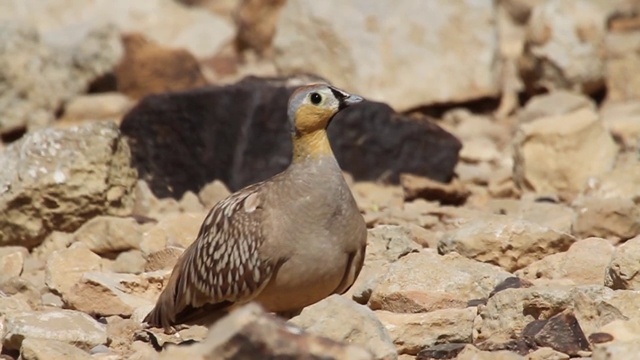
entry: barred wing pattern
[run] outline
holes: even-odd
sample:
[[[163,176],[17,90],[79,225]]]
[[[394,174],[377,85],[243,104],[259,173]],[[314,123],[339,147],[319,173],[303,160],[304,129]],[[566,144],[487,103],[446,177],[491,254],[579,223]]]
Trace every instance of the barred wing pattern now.
[[[167,328],[169,324],[182,323],[193,312],[203,307],[219,304],[215,309],[224,308],[233,303],[245,303],[258,295],[271,279],[276,261],[260,258],[258,250],[265,240],[264,217],[259,191],[261,183],[248,187],[220,202],[211,210],[202,225],[196,240],[185,252],[174,269],[171,277],[156,306],[145,320],[149,325]]]

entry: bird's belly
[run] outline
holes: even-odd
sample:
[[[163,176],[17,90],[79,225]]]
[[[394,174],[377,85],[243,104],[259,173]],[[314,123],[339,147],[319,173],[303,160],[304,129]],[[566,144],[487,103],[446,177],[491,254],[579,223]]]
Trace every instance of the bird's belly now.
[[[294,256],[282,265],[269,285],[255,300],[263,306],[267,311],[278,312],[294,311],[317,302],[334,293],[345,275],[348,258],[347,253],[337,254],[329,254],[321,252],[307,252],[302,255]]]

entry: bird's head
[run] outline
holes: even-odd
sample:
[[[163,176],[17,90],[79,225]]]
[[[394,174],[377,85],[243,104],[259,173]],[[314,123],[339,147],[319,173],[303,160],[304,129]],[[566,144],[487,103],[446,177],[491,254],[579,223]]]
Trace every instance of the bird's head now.
[[[362,97],[350,94],[327,84],[313,84],[298,88],[291,96],[289,100],[288,111],[288,116],[292,131],[297,136],[303,136],[319,130],[325,130],[333,117],[341,110],[349,106],[363,101]]]

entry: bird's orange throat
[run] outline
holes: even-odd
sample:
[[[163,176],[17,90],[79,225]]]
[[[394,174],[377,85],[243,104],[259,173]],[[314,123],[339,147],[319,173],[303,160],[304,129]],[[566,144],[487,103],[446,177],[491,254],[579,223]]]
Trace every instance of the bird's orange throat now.
[[[328,155],[333,157],[333,154],[325,128],[308,133],[301,134],[299,133],[293,135],[293,162],[298,163],[310,159],[323,157]]]

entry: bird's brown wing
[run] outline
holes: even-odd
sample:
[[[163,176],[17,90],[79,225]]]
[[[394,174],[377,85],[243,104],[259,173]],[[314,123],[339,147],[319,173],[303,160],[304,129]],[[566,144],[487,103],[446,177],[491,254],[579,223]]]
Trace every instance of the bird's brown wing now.
[[[148,325],[167,329],[176,324],[193,322],[203,313],[210,315],[235,303],[249,302],[268,284],[278,260],[262,258],[259,253],[260,246],[265,242],[265,215],[260,194],[260,184],[256,184],[231,195],[214,206],[203,223],[196,240],[182,255],[175,267],[167,285],[154,308],[145,319]]]

